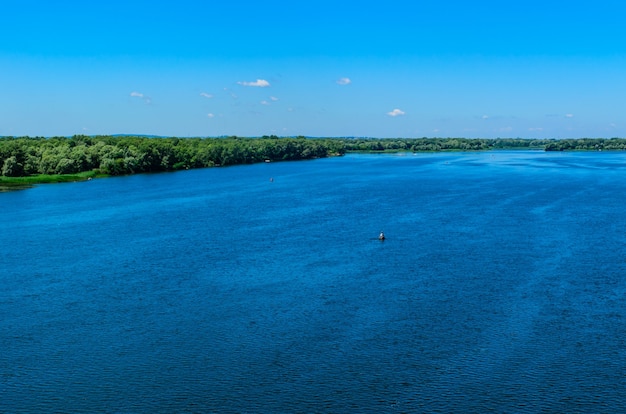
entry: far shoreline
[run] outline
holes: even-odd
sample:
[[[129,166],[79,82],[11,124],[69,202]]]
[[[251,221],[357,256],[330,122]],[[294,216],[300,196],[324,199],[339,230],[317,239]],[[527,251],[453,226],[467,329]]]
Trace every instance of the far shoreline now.
[[[72,174],[43,174],[21,177],[10,177],[0,176],[0,193],[24,190],[30,189],[37,185],[90,181],[97,178],[106,178],[135,175],[140,174],[155,174],[171,172],[177,172],[182,170],[151,172],[144,172],[116,175],[104,174],[96,170]],[[350,151],[343,154],[336,154],[331,157],[340,157],[346,155],[382,155],[405,154],[442,154],[465,153],[469,154],[484,153],[492,153],[502,151],[507,151],[520,152],[524,151],[551,152],[541,148],[500,148],[496,149],[470,150],[457,149],[428,151],[390,150],[376,151],[372,150]],[[223,168],[234,167],[251,164],[245,163],[226,166],[214,165],[216,166],[195,168],[193,169],[216,168]],[[559,151],[561,152],[578,153],[587,152],[591,153],[596,152],[602,152],[602,150],[584,150],[577,150]],[[612,150],[607,152],[617,152],[626,150]]]
[[[71,137],[36,138],[24,137],[0,137],[0,192],[22,190],[41,184],[84,181],[96,178],[176,171],[192,169],[235,166],[269,162],[297,161],[340,156],[348,154],[439,153],[463,153],[490,152],[503,150],[516,151],[579,152],[626,151],[626,138],[533,139],[513,138],[491,139],[447,138],[319,138],[266,136],[258,138],[229,137],[225,138],[162,138],[98,136],[92,137],[79,135]]]

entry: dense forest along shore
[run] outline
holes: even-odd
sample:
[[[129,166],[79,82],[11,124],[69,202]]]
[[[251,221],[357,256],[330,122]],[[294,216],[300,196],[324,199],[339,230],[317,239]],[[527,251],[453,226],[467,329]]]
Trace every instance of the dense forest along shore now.
[[[78,135],[71,137],[0,137],[0,188],[18,188],[38,183],[77,181],[102,176],[171,171],[186,169],[237,165],[264,162],[302,160],[342,155],[348,152],[396,152],[481,151],[499,149],[535,149],[549,151],[592,150],[626,150],[626,139],[617,138],[605,139],[487,139],[441,138],[320,138],[263,136],[259,138],[226,137],[222,138],[167,138],[136,136],[91,136]]]

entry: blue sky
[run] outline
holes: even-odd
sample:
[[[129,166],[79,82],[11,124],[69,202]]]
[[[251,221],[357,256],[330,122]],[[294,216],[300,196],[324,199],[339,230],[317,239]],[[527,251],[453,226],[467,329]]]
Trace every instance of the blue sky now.
[[[487,138],[502,137],[545,138],[626,137],[626,38],[623,27],[626,3],[620,1],[566,2],[527,0],[523,2],[485,1],[326,1],[305,2],[265,1],[110,1],[105,2],[9,0],[3,3],[0,30],[0,135],[31,136],[128,133],[173,136],[271,135],[292,136],[449,137]]]

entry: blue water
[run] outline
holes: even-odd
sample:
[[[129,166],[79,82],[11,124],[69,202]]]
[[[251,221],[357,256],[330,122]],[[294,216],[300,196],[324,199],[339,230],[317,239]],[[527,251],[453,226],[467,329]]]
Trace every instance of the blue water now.
[[[626,153],[501,152],[354,156],[309,161],[208,169],[50,185],[0,195],[0,412],[111,412],[115,413],[196,412],[252,413],[373,412],[624,412],[626,401]],[[382,229],[388,237],[383,243],[376,239]]]

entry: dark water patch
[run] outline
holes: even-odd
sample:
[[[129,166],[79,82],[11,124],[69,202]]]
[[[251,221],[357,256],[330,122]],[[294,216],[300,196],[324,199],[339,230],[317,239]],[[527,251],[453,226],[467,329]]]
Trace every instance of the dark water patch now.
[[[25,190],[33,187],[31,185],[23,184],[0,184],[0,193],[12,191],[16,191]]]

